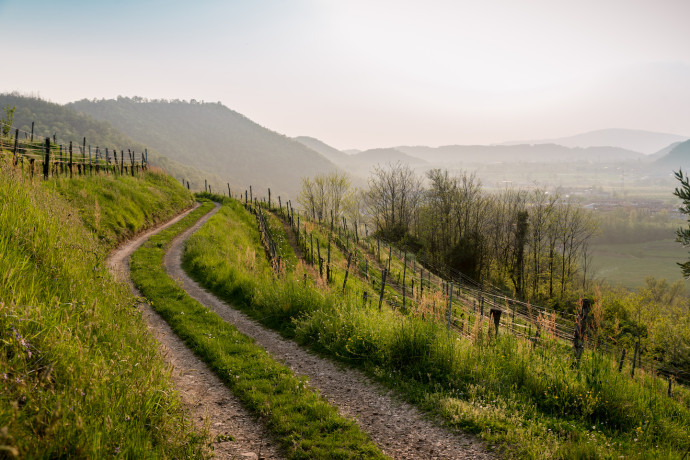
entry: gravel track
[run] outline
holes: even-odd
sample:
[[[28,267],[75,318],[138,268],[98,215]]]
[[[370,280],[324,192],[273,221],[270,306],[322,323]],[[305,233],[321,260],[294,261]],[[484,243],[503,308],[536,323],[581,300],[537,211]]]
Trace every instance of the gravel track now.
[[[233,308],[203,289],[181,269],[181,257],[185,242],[204,222],[199,222],[176,238],[165,256],[165,267],[171,277],[180,281],[189,295],[215,312],[225,320],[234,325],[243,333],[253,338],[257,344],[263,347],[276,359],[291,368],[296,374],[306,376],[311,386],[338,408],[341,414],[357,421],[362,430],[368,433],[385,454],[396,459],[482,459],[497,458],[474,436],[462,433],[452,433],[431,421],[412,405],[402,401],[380,385],[373,382],[358,370],[341,368],[329,360],[319,357],[296,344],[283,338],[277,333],[262,326],[241,312]]]
[[[238,399],[207,366],[204,362],[199,359],[170,328],[165,320],[160,317],[147,302],[139,301],[139,307],[150,331],[159,342],[164,359],[169,363],[172,369],[172,380],[185,406],[200,429],[208,428],[212,438],[215,458],[224,459],[283,459],[276,443],[263,425],[254,415],[246,411]],[[127,281],[135,295],[141,298],[141,295],[132,284],[129,274],[129,260],[132,253],[152,235],[175,223],[192,211],[188,210],[162,225],[146,232],[123,244],[111,253],[107,260],[108,266],[117,279]],[[199,221],[199,225],[204,222],[219,209],[217,207]]]

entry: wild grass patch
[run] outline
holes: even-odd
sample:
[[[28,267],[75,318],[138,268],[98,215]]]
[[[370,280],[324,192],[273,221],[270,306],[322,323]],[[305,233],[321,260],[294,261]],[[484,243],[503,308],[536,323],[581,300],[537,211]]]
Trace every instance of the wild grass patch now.
[[[690,414],[686,390],[679,386],[673,398],[667,397],[665,380],[639,369],[634,380],[618,371],[616,362],[595,351],[587,351],[578,369],[574,368],[571,353],[557,342],[547,340],[538,345],[512,336],[490,334],[487,322],[477,322],[468,326],[472,332],[470,340],[446,331],[445,324],[433,315],[419,315],[364,303],[354,281],[352,290],[342,293],[338,286],[330,287],[317,280],[302,281],[299,273],[276,277],[268,269],[265,261],[256,261],[251,271],[238,256],[250,247],[259,255],[260,242],[255,225],[243,225],[252,216],[237,203],[231,203],[191,239],[185,255],[185,265],[202,284],[228,300],[235,303],[263,322],[326,354],[361,367],[411,401],[441,416],[449,426],[477,433],[488,442],[500,445],[507,456],[519,458],[639,458],[681,458],[690,443]],[[235,286],[242,286],[242,296],[236,296]]]
[[[146,329],[135,299],[126,286],[113,280],[104,263],[108,247],[125,236],[113,227],[106,244],[82,219],[79,206],[54,192],[54,184],[31,181],[3,161],[0,165],[0,458],[199,458],[207,455],[205,435],[195,430],[180,405],[169,378],[170,371],[158,351],[157,345]],[[101,186],[113,190],[120,179],[111,179],[100,184],[86,180],[80,185],[58,184],[58,189],[75,187],[80,200],[95,202],[95,195],[105,196]],[[117,215],[125,206],[149,206],[144,203],[134,204],[124,197],[118,203],[102,199],[92,213],[93,223],[98,216]],[[148,193],[149,181],[136,179],[126,181],[131,195]],[[153,223],[157,211],[147,207],[132,231]],[[182,202],[165,203],[170,213],[181,210]]]
[[[266,421],[269,428],[275,435],[290,459],[323,458],[385,458],[355,423],[340,416],[335,408],[309,388],[305,379],[295,377],[289,369],[273,360],[264,350],[214,313],[188,296],[180,286],[165,273],[162,264],[167,244],[178,234],[211,209],[213,204],[207,203],[173,226],[154,236],[133,255],[131,266],[133,281],[178,335],[205,361],[250,410]],[[253,266],[255,271],[270,277],[271,269],[264,260],[253,236],[242,240],[248,245],[242,253],[233,252],[236,262],[226,268],[221,260],[214,265],[227,276],[239,276],[241,271],[235,271],[235,265]],[[248,274],[223,290],[224,295],[242,299],[253,292],[252,274]],[[256,225],[251,216],[245,216],[221,229],[228,234],[236,233],[235,229]],[[277,305],[273,311],[279,312],[284,305]],[[213,226],[219,220],[212,218]],[[232,238],[226,244],[233,245]]]

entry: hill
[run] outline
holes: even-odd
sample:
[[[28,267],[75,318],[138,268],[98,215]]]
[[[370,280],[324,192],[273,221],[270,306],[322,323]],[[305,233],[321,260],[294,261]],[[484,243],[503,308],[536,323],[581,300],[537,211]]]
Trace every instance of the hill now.
[[[672,171],[676,171],[681,168],[686,170],[690,170],[690,140],[687,140],[676,145],[664,156],[655,161],[654,164],[655,168],[666,171],[670,174]]]
[[[519,145],[497,145],[493,146],[479,145],[453,145],[437,147],[411,146],[395,147],[399,151],[432,163],[480,163],[484,164],[502,162],[526,162],[541,163],[581,161],[596,162],[638,161],[645,158],[640,153],[615,147],[603,147],[571,148],[553,144],[523,144]]]
[[[688,137],[674,134],[662,133],[639,130],[625,129],[601,129],[566,137],[541,140],[519,141],[507,142],[502,145],[530,144],[556,144],[568,147],[578,147],[582,148],[600,146],[606,146],[617,147],[647,154],[652,154],[674,142],[683,141],[688,139]]]
[[[181,163],[221,177],[223,189],[226,181],[237,190],[243,190],[251,185],[256,189],[263,190],[270,187],[275,194],[286,193],[295,195],[300,178],[330,171],[338,167],[313,150],[296,141],[258,125],[244,116],[218,103],[154,100],[119,97],[115,100],[83,100],[68,104],[71,108],[110,123],[133,138],[163,152],[172,159]]]
[[[375,149],[371,149],[349,156],[350,161],[348,166],[351,170],[360,174],[368,175],[370,170],[375,166],[380,165],[385,165],[398,162],[408,164],[411,166],[421,166],[427,164],[425,160],[405,153],[395,148],[379,148]]]
[[[296,141],[317,152],[338,166],[344,164],[348,161],[349,156],[345,153],[332,147],[320,140],[312,137],[304,136],[300,136],[293,139]]]
[[[102,148],[132,149],[140,153],[148,148],[150,164],[164,169],[173,176],[180,178],[184,177],[192,183],[203,184],[204,176],[194,167],[186,166],[171,160],[149,145],[135,140],[118,130],[106,121],[97,120],[86,114],[78,112],[68,107],[36,98],[13,94],[0,94],[0,107],[16,107],[13,126],[23,131],[25,136],[29,136],[33,122],[35,139],[55,136],[58,143],[68,145],[70,141],[80,145],[85,137],[95,154],[96,145]]]
[[[655,153],[648,155],[648,159],[652,161],[656,161],[664,157],[669,153],[677,146],[683,142],[679,141],[673,143],[666,147],[660,150]]]

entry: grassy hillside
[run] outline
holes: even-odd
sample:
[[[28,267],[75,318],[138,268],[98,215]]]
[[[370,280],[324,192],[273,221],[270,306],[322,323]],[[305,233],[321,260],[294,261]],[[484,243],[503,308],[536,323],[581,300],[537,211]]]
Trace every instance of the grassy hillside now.
[[[143,322],[135,300],[125,285],[114,282],[104,263],[107,252],[117,241],[179,211],[191,203],[191,196],[171,179],[160,174],[149,173],[135,179],[106,177],[90,180],[28,181],[2,160],[0,164],[0,419],[0,458],[197,458],[204,455],[204,438],[196,432],[182,410],[169,379],[169,371]]]
[[[165,153],[171,159],[218,175],[224,180],[214,188],[219,191],[228,182],[242,191],[250,185],[258,189],[271,188],[277,194],[296,194],[295,184],[299,184],[299,178],[333,170],[335,165],[319,154],[296,141],[262,127],[240,114],[218,103],[205,103],[178,101],[149,101],[138,98],[120,98],[116,100],[105,100],[95,101],[83,100],[70,104],[71,108],[88,114],[100,120],[106,120],[133,138]]]
[[[81,146],[84,137],[95,155],[96,146],[102,148],[132,149],[140,153],[148,148],[150,164],[162,168],[175,177],[180,179],[184,178],[189,181],[192,190],[199,190],[204,188],[204,178],[222,184],[221,179],[211,172],[202,173],[192,165],[185,165],[170,159],[166,152],[136,140],[120,131],[107,121],[97,120],[88,115],[76,111],[68,107],[31,97],[5,93],[0,95],[0,108],[4,109],[8,105],[16,108],[13,126],[21,130],[19,137],[23,140],[30,135],[32,122],[34,122],[34,139],[37,140],[55,135],[59,144],[68,145],[70,141]]]
[[[570,347],[554,339],[526,340],[505,333],[496,337],[485,320],[469,322],[467,335],[448,334],[444,321],[443,296],[436,290],[409,310],[387,300],[380,311],[376,302],[362,300],[362,292],[371,285],[359,278],[353,268],[346,289],[342,289],[341,278],[328,285],[318,275],[318,267],[308,269],[302,264],[278,277],[273,277],[258,245],[260,238],[250,215],[238,204],[230,205],[190,239],[184,258],[187,267],[206,287],[239,306],[260,321],[328,355],[361,368],[419,406],[440,416],[452,427],[474,432],[491,443],[500,443],[509,458],[681,458],[687,446],[690,417],[690,393],[678,387],[673,398],[666,396],[666,381],[638,368],[635,379],[630,379],[628,366],[619,374],[616,361],[595,351],[586,351],[579,367],[574,368]],[[334,263],[342,273],[344,252],[332,247]],[[282,227],[271,226],[277,240],[286,239]],[[319,227],[307,222],[309,231]]]

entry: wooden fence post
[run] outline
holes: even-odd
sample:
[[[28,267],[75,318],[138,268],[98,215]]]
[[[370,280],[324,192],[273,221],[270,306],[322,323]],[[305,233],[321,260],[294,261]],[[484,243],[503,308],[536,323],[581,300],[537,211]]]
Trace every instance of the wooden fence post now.
[[[406,275],[406,269],[407,253],[405,250],[404,257],[404,265],[402,283],[403,306],[404,308],[406,305],[406,285],[405,281]]]
[[[313,266],[314,264],[314,258],[313,239],[313,232],[311,232],[310,235],[310,242],[311,252],[310,261]]]
[[[50,153],[51,144],[50,143],[50,137],[46,137],[45,142],[45,154],[43,164],[43,173],[44,179],[48,179],[49,175]]]
[[[389,245],[389,255],[388,264],[388,268],[387,269],[389,273],[391,268],[392,250],[392,245]]]
[[[331,282],[331,269],[330,265],[331,261],[331,242],[330,235],[328,240],[327,257],[327,261],[326,270],[327,278],[327,282]],[[299,221],[299,217],[298,215],[298,219]],[[299,223],[298,226],[299,228]]]
[[[634,377],[635,370],[636,366],[639,349],[639,342],[636,342],[635,345],[633,361],[631,372],[631,377]]]
[[[73,145],[72,141],[70,141],[69,146],[69,165],[68,163],[70,178],[74,177],[73,176]]]
[[[387,271],[384,267],[384,269],[382,269],[382,276],[381,287],[379,303],[379,311],[381,311],[382,307],[382,303],[384,295],[385,282],[386,280]]]
[[[495,333],[497,337],[498,335],[500,322],[500,318],[503,310],[491,308],[490,311],[490,318],[493,318],[494,323],[495,327]]]
[[[317,254],[319,266],[319,273],[321,278],[323,278],[323,267],[322,260],[320,254],[320,245],[318,237],[316,240],[317,246]]]
[[[618,371],[621,372],[624,364],[624,360],[626,355],[626,349],[623,349],[621,355],[619,363]]]
[[[344,294],[349,272],[349,270],[352,258],[352,252],[350,252],[348,256],[348,261],[345,276],[344,278],[343,289],[342,291]]]
[[[124,175],[124,152],[125,151],[121,150],[120,161],[120,174],[123,175]]]
[[[18,162],[18,156],[17,158],[18,150],[18,140],[19,130],[18,127],[15,131],[15,135],[13,153],[13,162],[14,166],[16,166]]]
[[[586,329],[586,321],[591,308],[591,303],[589,299],[582,299],[581,306],[577,314],[574,334],[573,339],[573,345],[577,367],[579,365],[581,357],[584,350],[584,341]]]
[[[269,187],[268,189],[268,208],[270,211],[271,207],[271,191]]]

